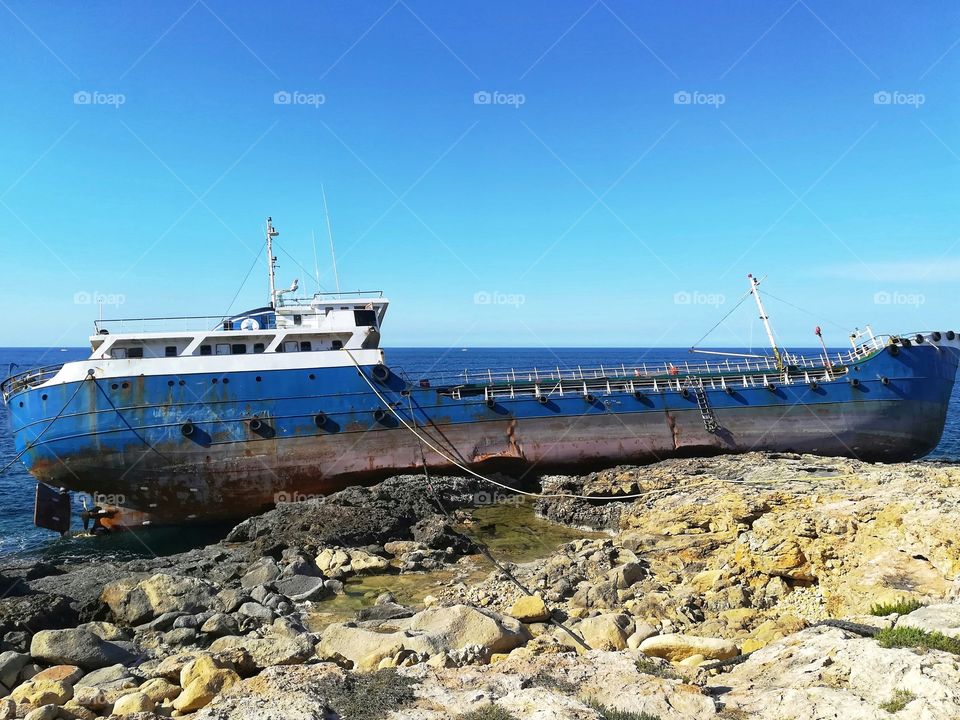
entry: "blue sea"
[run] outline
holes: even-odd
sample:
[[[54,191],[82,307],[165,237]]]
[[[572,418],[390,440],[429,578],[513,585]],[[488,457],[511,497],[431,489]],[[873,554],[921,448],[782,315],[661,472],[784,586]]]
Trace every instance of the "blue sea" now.
[[[42,556],[50,560],[63,562],[95,556],[128,557],[175,552],[214,541],[223,535],[228,528],[191,528],[189,533],[159,529],[150,531],[150,537],[129,533],[109,538],[59,538],[56,534],[35,528],[32,523],[35,482],[19,462],[0,476],[0,498],[4,499],[0,519],[0,558],[12,556]],[[538,368],[542,370],[607,367],[654,365],[670,361],[680,365],[687,361],[704,361],[706,356],[691,356],[685,349],[589,348],[585,349],[499,348],[391,348],[387,350],[388,364],[411,378],[452,376],[466,372],[477,377],[486,369],[501,370]],[[12,363],[14,371],[86,358],[89,350],[76,348],[0,348],[0,379],[5,378]],[[955,387],[943,439],[929,459],[960,463],[960,386],[959,382]],[[0,403],[0,468],[15,456],[6,406]],[[815,355],[817,349],[790,349]],[[77,516],[72,525],[78,530],[82,524]]]

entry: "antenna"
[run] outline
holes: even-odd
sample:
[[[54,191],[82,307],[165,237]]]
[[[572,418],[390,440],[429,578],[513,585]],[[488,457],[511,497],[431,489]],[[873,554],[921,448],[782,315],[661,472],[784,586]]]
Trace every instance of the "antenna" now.
[[[267,222],[266,233],[267,255],[269,276],[269,307],[275,308],[276,293],[275,282],[275,270],[277,258],[273,254],[273,246],[272,242],[273,238],[279,235],[279,232],[275,230],[272,224],[272,217],[268,217],[266,221]]]
[[[315,277],[317,285],[317,291],[318,295],[321,291],[319,267],[318,261],[318,257],[315,233],[315,230],[311,230],[312,243],[313,247],[314,258],[315,268]]]
[[[751,292],[755,298],[759,312],[760,318],[764,325],[768,339],[772,349],[776,363],[778,369],[782,371],[784,366],[780,351],[777,347],[769,320],[761,300],[758,288],[760,281],[755,278],[752,274],[748,274],[748,278],[750,282]]]
[[[341,291],[339,276],[336,263],[336,259],[333,235],[332,234],[332,228],[325,193],[324,186],[321,184],[321,191],[323,199],[324,211],[330,245],[332,261],[332,265],[334,274],[337,294],[339,295]]]

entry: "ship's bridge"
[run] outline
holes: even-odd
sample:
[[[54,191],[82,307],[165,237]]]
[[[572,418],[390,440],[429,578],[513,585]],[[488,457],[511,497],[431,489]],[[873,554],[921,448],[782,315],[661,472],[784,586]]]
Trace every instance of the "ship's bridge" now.
[[[205,316],[100,320],[95,322],[95,333],[90,339],[92,351],[91,359],[122,359],[319,351],[347,349],[374,349],[379,346],[381,326],[389,303],[381,291],[357,291],[341,293],[320,293],[308,298],[277,298],[276,307],[266,306],[233,316]]]

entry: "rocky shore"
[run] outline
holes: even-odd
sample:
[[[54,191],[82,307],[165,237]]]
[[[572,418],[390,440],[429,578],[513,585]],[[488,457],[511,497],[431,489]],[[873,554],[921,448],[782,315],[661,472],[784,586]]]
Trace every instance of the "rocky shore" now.
[[[58,567],[37,561],[2,570],[0,581],[0,720],[190,717],[199,720],[444,720],[769,718],[793,720],[960,717],[960,467],[930,463],[883,465],[796,455],[754,455],[676,460],[643,467],[623,467],[579,477],[542,477],[544,494],[643,495],[637,500],[604,502],[549,497],[536,501],[536,515],[566,527],[555,544],[534,530],[542,548],[533,560],[494,547],[497,568],[479,550],[498,530],[483,526],[481,503],[515,503],[474,479],[401,476],[369,488],[352,488],[327,498],[286,505],[240,524],[220,543],[174,556]]]

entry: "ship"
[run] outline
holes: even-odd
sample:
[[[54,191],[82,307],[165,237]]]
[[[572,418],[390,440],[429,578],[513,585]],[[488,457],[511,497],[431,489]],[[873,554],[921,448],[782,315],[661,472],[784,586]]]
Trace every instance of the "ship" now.
[[[762,451],[809,453],[883,462],[909,461],[927,455],[940,441],[960,356],[960,340],[954,331],[926,331],[895,335],[854,332],[849,350],[795,354],[778,347],[761,298],[759,278],[749,276],[749,288],[771,343],[768,351],[756,354],[709,351],[702,361],[653,365],[466,371],[455,377],[414,377],[393,365],[379,344],[389,302],[380,291],[338,292],[295,298],[297,286],[276,290],[275,226],[268,217],[265,234],[270,294],[267,305],[233,316],[96,320],[87,359],[17,372],[0,385],[10,415],[17,456],[38,482],[36,524],[63,532],[69,525],[71,491],[102,499],[86,512],[100,529],[238,519],[262,512],[279,503],[325,495],[352,485],[372,483],[392,475],[430,471],[519,478],[531,473],[576,473],[623,464],[641,464],[674,457]]]

